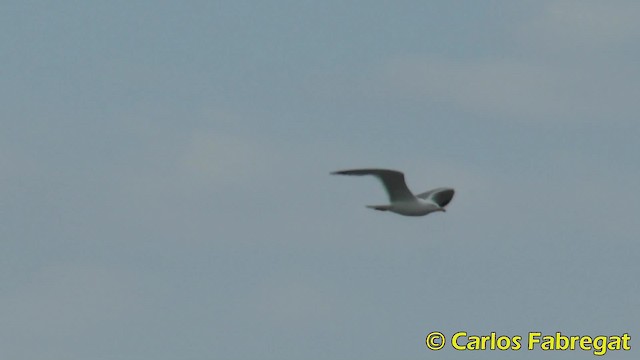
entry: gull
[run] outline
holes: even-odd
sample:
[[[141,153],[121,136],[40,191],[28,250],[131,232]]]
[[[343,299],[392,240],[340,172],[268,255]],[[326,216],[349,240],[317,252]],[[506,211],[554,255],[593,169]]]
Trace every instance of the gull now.
[[[445,206],[449,204],[453,197],[454,193],[454,188],[443,187],[437,188],[417,195],[413,195],[406,185],[403,173],[398,171],[385,169],[355,169],[331,172],[332,175],[354,175],[358,176],[367,175],[372,175],[378,178],[384,186],[389,197],[390,205],[367,205],[367,207],[373,209],[381,211],[388,211],[407,216],[423,216],[433,212],[445,212]]]

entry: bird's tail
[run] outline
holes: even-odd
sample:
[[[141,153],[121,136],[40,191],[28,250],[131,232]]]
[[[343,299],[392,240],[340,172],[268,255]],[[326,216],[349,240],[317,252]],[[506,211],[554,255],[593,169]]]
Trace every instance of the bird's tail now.
[[[389,205],[368,205],[365,207],[381,211],[387,211],[392,207]]]

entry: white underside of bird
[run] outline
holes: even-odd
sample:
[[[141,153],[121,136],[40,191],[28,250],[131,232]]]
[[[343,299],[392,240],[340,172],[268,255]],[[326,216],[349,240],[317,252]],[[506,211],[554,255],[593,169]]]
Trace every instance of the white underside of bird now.
[[[378,178],[384,186],[389,196],[390,204],[386,205],[368,205],[367,207],[373,209],[383,211],[388,211],[407,216],[423,216],[433,212],[446,212],[445,207],[452,199],[455,191],[451,188],[445,187],[437,188],[417,195],[413,195],[406,185],[403,173],[398,171],[385,169],[356,169],[352,170],[345,170],[333,172],[330,174],[339,175],[372,175]]]
[[[441,211],[446,211],[445,209],[440,207],[432,202],[416,198],[415,200],[405,201],[400,201],[392,203],[388,205],[367,205],[367,207],[373,209],[383,211],[388,211],[403,215],[410,216],[422,216],[428,214],[432,212]]]

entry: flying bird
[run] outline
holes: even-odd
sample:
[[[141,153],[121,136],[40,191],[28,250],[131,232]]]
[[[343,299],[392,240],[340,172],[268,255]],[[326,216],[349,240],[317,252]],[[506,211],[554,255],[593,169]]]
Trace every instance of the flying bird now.
[[[417,195],[413,195],[406,185],[403,173],[398,171],[385,169],[355,169],[351,170],[336,171],[331,173],[333,175],[372,175],[376,177],[381,181],[385,188],[389,197],[390,205],[369,205],[366,207],[381,211],[388,211],[407,216],[423,216],[433,212],[441,211],[446,212],[445,208],[450,202],[454,195],[454,189],[445,187],[437,188]]]

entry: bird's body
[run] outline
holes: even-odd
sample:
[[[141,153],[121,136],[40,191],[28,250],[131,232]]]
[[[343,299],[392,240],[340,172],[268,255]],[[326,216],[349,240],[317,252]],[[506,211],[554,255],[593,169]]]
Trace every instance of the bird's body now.
[[[389,205],[368,205],[367,207],[377,210],[384,211],[390,211],[399,214],[407,216],[421,216],[437,211],[445,211],[437,205],[431,202],[416,198],[415,200],[403,201],[393,203]]]
[[[385,169],[356,169],[332,172],[335,175],[372,175],[381,180],[389,196],[390,205],[370,205],[366,207],[382,211],[390,211],[401,215],[410,216],[423,216],[433,212],[446,211],[445,206],[452,200],[454,193],[454,189],[450,188],[438,188],[417,195],[413,195],[406,185],[404,178],[404,174],[398,171]]]

